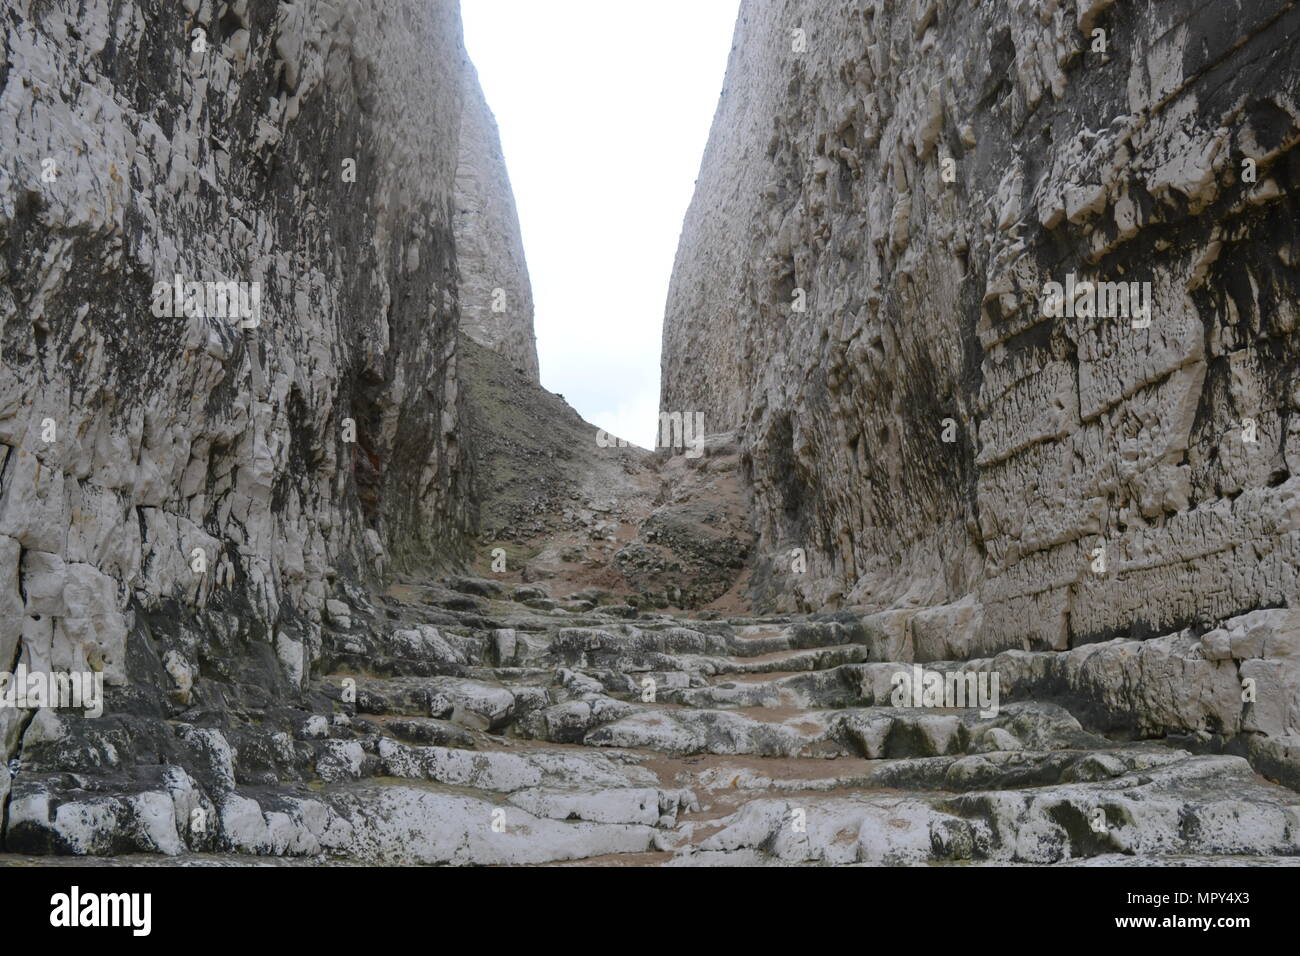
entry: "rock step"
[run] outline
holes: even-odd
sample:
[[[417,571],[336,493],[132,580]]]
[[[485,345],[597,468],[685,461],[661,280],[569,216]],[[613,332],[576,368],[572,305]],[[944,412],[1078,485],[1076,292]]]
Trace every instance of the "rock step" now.
[[[649,767],[598,754],[527,753],[474,765],[484,754],[447,751],[442,769],[457,783],[338,782],[296,793],[239,788],[223,792],[210,804],[173,771],[133,793],[101,794],[26,781],[10,806],[12,852],[131,853],[228,852],[298,856],[324,855],[381,863],[522,864],[632,855],[637,861],[686,865],[735,864],[908,864],[968,861],[1054,863],[1127,853],[1147,857],[1217,854],[1251,859],[1300,857],[1300,794],[1258,780],[1243,759],[1133,750],[1077,756],[1059,783],[1015,789],[979,789],[962,792],[824,791],[812,779],[779,797],[752,795],[753,778],[726,786],[712,768],[699,778],[713,785],[700,794],[656,785]],[[1027,765],[1061,755],[1016,754],[995,758]],[[197,810],[212,814],[210,827],[185,829]]]
[[[1189,752],[1150,746],[1108,750],[1032,751],[991,751],[982,754],[875,760],[844,758],[828,761],[813,758],[788,760],[755,758],[742,762],[719,757],[704,767],[682,763],[676,772],[660,772],[661,781],[689,788],[706,800],[731,794],[748,800],[756,793],[775,793],[889,790],[965,792],[980,789],[1010,790],[1077,782],[1096,782],[1190,758]]]
[[[853,864],[897,865],[980,860],[1045,864],[1115,853],[1148,855],[1213,854],[1277,857],[1300,857],[1300,795],[1259,781],[1241,757],[1190,757],[1099,783],[1079,783],[1011,791],[983,791],[950,796],[874,794],[828,797],[816,794],[748,800],[735,812],[690,829],[687,842],[668,865]]]
[[[240,737],[241,761],[219,730],[178,723],[173,730],[185,745],[212,754],[212,778],[199,785],[172,766],[132,767],[129,786],[99,767],[97,754],[131,740],[133,751],[167,753],[168,741],[135,736],[133,723],[95,725],[96,734],[63,742],[55,721],[38,722],[11,801],[13,848],[29,853],[267,853],[395,863],[558,864],[579,861],[625,865],[1034,862],[1223,856],[1284,861],[1296,852],[1297,795],[1256,778],[1241,758],[1203,755],[1227,736],[1284,719],[1240,703],[1236,660],[1208,656],[1191,636],[1095,644],[1064,651],[1011,651],[972,661],[893,662],[881,656],[900,649],[849,620],[710,622],[636,619],[591,624],[586,616],[566,615],[543,630],[405,625],[358,651],[332,658],[336,671],[312,683],[313,700],[334,710],[294,718],[292,735]],[[964,708],[912,697],[894,705],[900,674],[924,691],[928,680],[976,692]],[[188,829],[194,812],[210,815],[206,833]],[[1290,736],[1256,734],[1258,739],[1285,750]],[[1160,739],[1160,744],[1107,739],[1104,733]]]
[[[1187,757],[1187,752],[1155,747],[1051,749],[989,749],[1015,740],[1001,727],[985,728],[977,744],[967,738],[967,748],[952,746],[971,732],[958,733],[943,756],[918,757],[913,754],[830,760],[819,757],[731,753],[757,761],[748,765],[712,764],[703,770],[665,762],[666,754],[649,749],[572,747],[565,749],[521,748],[502,738],[484,738],[471,748],[413,744],[378,735],[354,741],[333,740],[322,743],[315,768],[323,779],[335,781],[374,777],[417,779],[508,793],[526,787],[578,788],[666,787],[670,789],[812,790],[855,789],[964,790],[993,787],[1014,788],[1077,780],[1097,780]],[[934,740],[903,719],[898,750],[909,751],[919,740],[925,749],[934,749]]]
[[[552,693],[546,688],[496,685],[461,678],[333,678],[327,686],[329,695],[340,698],[352,680],[357,711],[373,717],[358,717],[348,736],[364,735],[367,730],[416,743],[451,743],[461,747],[472,745],[462,730],[503,733],[555,743],[580,743],[590,746],[642,749],[675,755],[702,753],[777,756],[934,756],[955,752],[1061,746],[1107,747],[1105,739],[1086,733],[1064,708],[1049,704],[1017,703],[989,711],[886,707],[803,709],[764,699],[771,706],[725,709],[690,707],[671,702],[625,701],[603,695],[600,684],[571,682],[579,696],[551,705]]]
[[[677,756],[701,754],[784,757],[807,756],[922,757],[948,754],[1025,748],[1106,747],[1105,739],[1086,733],[1068,712],[1056,705],[1028,703],[1008,706],[995,715],[983,718],[975,710],[943,712],[882,707],[787,711],[757,708],[749,711],[676,709],[614,702],[576,701],[532,713],[521,722],[517,732],[542,739],[581,743],[591,746],[646,750]]]

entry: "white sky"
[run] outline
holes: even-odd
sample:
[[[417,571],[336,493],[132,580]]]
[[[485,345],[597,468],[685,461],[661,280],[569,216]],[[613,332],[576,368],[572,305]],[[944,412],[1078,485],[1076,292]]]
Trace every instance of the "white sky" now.
[[[465,41],[498,124],[516,201],[535,302],[535,321],[542,385],[561,394],[590,423],[644,447],[654,447],[657,424],[662,319],[676,247],[723,82],[739,0],[655,0],[649,4],[621,0],[462,0]]]

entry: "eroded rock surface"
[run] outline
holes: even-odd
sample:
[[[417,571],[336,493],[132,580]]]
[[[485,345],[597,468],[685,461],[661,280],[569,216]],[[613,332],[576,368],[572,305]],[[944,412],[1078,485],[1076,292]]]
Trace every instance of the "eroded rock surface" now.
[[[461,290],[483,285],[481,258],[458,259],[457,244],[519,247],[515,220],[456,213],[473,205],[462,189],[512,208],[492,124],[463,48],[455,2],[115,3],[51,4],[18,0],[5,4],[0,42],[0,671],[95,672],[124,694],[138,720],[170,718],[189,708],[235,720],[297,702],[322,654],[321,625],[396,568],[445,566],[463,559],[472,538],[471,470],[457,435],[463,413],[456,367]],[[28,708],[0,707],[0,753],[19,762],[34,719]],[[532,314],[516,309],[512,340],[494,342],[527,366]],[[188,283],[228,283],[214,292]]]
[[[1300,5],[1283,0],[1239,7],[1166,0],[1141,6],[1079,0],[1037,3],[873,2],[841,4],[743,2],[724,89],[678,253],[664,327],[664,407],[743,429],[742,466],[752,492],[757,536],[753,596],[764,609],[868,611],[920,660],[965,660],[1017,649],[1087,654],[1120,640],[1151,669],[1135,692],[1178,709],[1218,699],[1232,711],[1215,730],[1294,754],[1296,693],[1295,626],[1277,619],[1278,651],[1239,636],[1238,616],[1297,605],[1300,572],[1296,409],[1300,407],[1295,189],[1300,171],[1300,57],[1290,39],[1300,27]],[[1184,648],[1214,632],[1206,656],[1143,640],[1182,631]],[[1252,707],[1272,724],[1258,734],[1239,718],[1243,698],[1268,687]],[[1294,781],[1296,771],[1258,753],[1257,766]]]
[[[0,63],[0,668],[103,677],[102,713],[33,704],[0,707],[0,863],[76,857],[447,864],[765,865],[1295,863],[1300,856],[1300,622],[1293,608],[1296,481],[1289,466],[1294,286],[1294,3],[1257,4],[1226,25],[1221,11],[1169,0],[1138,10],[1106,4],[745,3],[725,96],[685,235],[666,332],[666,408],[705,414],[713,433],[696,455],[604,446],[569,406],[537,385],[522,257],[492,123],[461,47],[454,3],[177,4],[9,4]],[[1065,270],[1153,282],[1152,326],[1045,318],[1033,297]],[[153,285],[173,277],[261,282],[256,323],[153,312]],[[497,287],[506,290],[506,312],[474,312]],[[1084,50],[1093,29],[1106,30],[1108,54]],[[750,587],[774,613],[749,613]]]
[[[547,392],[502,357],[471,342],[461,342],[462,380],[467,409],[465,430],[477,474],[475,509],[479,534],[472,564],[481,575],[512,584],[542,586],[530,599],[564,607],[617,594],[630,604],[676,609],[711,608],[725,613],[747,606],[744,596],[752,550],[748,500],[739,474],[738,447],[732,434],[702,436],[697,448],[662,449],[653,453],[634,446],[600,446],[598,433],[558,395]]]
[[[469,590],[492,592],[493,581],[455,577],[403,587],[352,609],[349,622],[326,625],[320,673],[300,702],[282,704],[262,722],[222,721],[209,709],[194,706],[166,723],[131,714],[126,691],[114,691],[101,719],[41,709],[29,725],[8,808],[4,861],[32,862],[47,854],[97,855],[158,854],[181,862],[210,863],[210,854],[398,864],[796,865],[982,863],[1230,862],[1235,865],[1300,861],[1300,794],[1261,779],[1232,747],[1241,726],[1275,719],[1235,699],[1233,654],[1250,655],[1276,636],[1256,617],[1199,642],[1178,634],[1146,642],[1107,642],[1065,653],[1012,651],[981,661],[926,661],[927,671],[999,677],[993,698],[939,702],[897,697],[898,678],[916,666],[905,649],[882,638],[876,621],[846,614],[703,620],[597,604],[585,613],[540,609],[498,593],[483,593],[472,611],[457,602]],[[1197,696],[1176,693],[1178,669],[1197,672]]]
[[[744,427],[745,470],[752,483],[759,541],[758,597],[776,608],[860,607],[869,610],[974,603],[971,637],[979,647],[1066,647],[1119,636],[1162,634],[1297,598],[1297,295],[1300,291],[1294,213],[1300,137],[1300,56],[1293,45],[1300,9],[1288,0],[1213,6],[1176,0],[1137,5],[1079,0],[1028,3],[748,1],[742,7],[724,90],[678,253],[664,331],[664,409],[701,411],[720,428]],[[1100,313],[1050,317],[1044,288],[1076,280],[1150,283],[1150,326]],[[790,574],[789,549],[806,550],[807,575]]]
[[[456,177],[456,213],[454,218],[456,254],[461,270],[459,297],[461,314],[460,329],[476,341],[503,356],[536,383],[539,373],[533,325],[533,301],[516,210],[496,123],[482,92],[473,66],[467,64],[460,134],[460,156]]]

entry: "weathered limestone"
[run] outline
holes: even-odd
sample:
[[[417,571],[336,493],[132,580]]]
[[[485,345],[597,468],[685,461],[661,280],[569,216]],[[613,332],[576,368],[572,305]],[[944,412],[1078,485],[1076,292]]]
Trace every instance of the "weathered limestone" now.
[[[618,863],[786,865],[1300,860],[1300,623],[1293,602],[1300,494],[1285,433],[1292,397],[1294,57],[1285,39],[1300,6],[1266,3],[1224,29],[1221,12],[1167,0],[1139,12],[1102,1],[1029,4],[873,3],[836,11],[804,0],[745,5],[725,98],[684,239],[667,333],[668,410],[715,412],[742,431],[710,435],[699,458],[604,447],[572,410],[537,386],[526,273],[496,132],[462,50],[453,2],[174,4],[169,13],[91,0],[73,13],[17,2],[0,45],[0,670],[93,671],[107,684],[102,708],[1,701],[0,864],[48,855],[231,854],[404,864],[520,865],[613,857]],[[246,315],[205,317],[175,306],[173,277],[259,282]],[[1080,315],[1121,289],[1078,287],[1077,277],[1150,281],[1122,300],[1135,315]],[[752,570],[757,595],[817,613],[747,617],[742,592]],[[752,566],[747,489],[752,492],[762,553]],[[1110,53],[1085,49],[1093,27],[1106,30]]]
[[[1119,778],[1103,789],[1082,785],[961,795],[945,802],[878,794],[835,799],[754,800],[726,819],[724,828],[676,856],[674,865],[742,865],[769,862],[838,865],[857,863],[895,865],[983,859],[1043,864],[1113,852],[1154,856],[1206,852],[1229,856],[1262,844],[1269,853],[1293,856],[1300,833],[1300,818],[1295,807],[1254,786],[1248,765],[1238,758],[1197,758]],[[795,814],[802,814],[801,828],[790,825]],[[1106,826],[1092,828],[1092,819],[1106,820]]]
[[[539,374],[533,325],[533,301],[517,216],[496,123],[485,100],[472,64],[465,64],[465,87],[460,136],[460,153],[456,176],[456,212],[454,220],[456,254],[461,270],[460,294],[461,328],[470,338],[500,354],[536,383]]]
[[[0,317],[5,346],[0,381],[0,670],[101,671],[121,713],[178,713],[192,705],[230,715],[245,705],[288,704],[306,690],[323,651],[322,626],[349,627],[351,604],[393,569],[451,564],[463,557],[474,525],[457,370],[458,327],[478,326],[483,289],[504,283],[511,295],[510,329],[490,342],[536,375],[528,288],[516,219],[493,122],[462,44],[455,0],[278,4],[194,2],[153,7],[96,0],[71,7],[16,0],[0,28]],[[185,297],[188,283],[240,283],[248,314],[223,312],[221,300]],[[1,717],[4,761],[17,757],[28,712]]]
[[[96,720],[43,708],[30,717],[9,804],[4,849],[29,856],[226,853],[311,858],[318,862],[501,864],[550,863],[613,856],[621,862],[672,864],[878,864],[1093,861],[1126,852],[1157,862],[1186,856],[1264,864],[1300,855],[1300,795],[1259,779],[1243,758],[1215,751],[1244,749],[1256,766],[1295,774],[1284,714],[1241,701],[1237,669],[1291,662],[1295,633],[1290,610],[1256,611],[1200,638],[1186,632],[1141,642],[1118,640],[1061,651],[1010,650],[983,660],[916,663],[890,658],[890,649],[911,648],[910,617],[830,614],[809,618],[682,620],[652,613],[624,622],[583,611],[529,616],[491,580],[459,577],[406,589],[407,600],[352,604],[347,625],[327,623],[327,637],[365,633],[371,642],[361,656],[377,676],[336,671],[317,681],[279,720],[224,728],[141,720],[121,707]],[[919,669],[998,677],[998,696],[949,705],[896,697],[897,675]],[[501,662],[503,631],[527,650]],[[457,609],[467,590],[484,595],[474,609]],[[533,589],[516,587],[514,598],[534,602]],[[329,651],[321,666],[353,660]],[[962,623],[960,611],[930,617]]]
[[[1300,26],[1300,9],[1285,0],[1212,7],[1181,0],[1150,4],[890,2],[830,6],[810,0],[746,1],[741,8],[727,78],[678,252],[664,330],[662,406],[742,428],[760,541],[754,595],[779,609],[963,607],[963,620],[916,618],[917,659],[985,654],[1012,647],[1059,649],[1089,641],[1206,627],[1256,608],[1295,604],[1297,597],[1296,429],[1300,367],[1294,334],[1300,275],[1291,207],[1300,153],[1300,57],[1288,39]],[[1055,318],[1044,290],[1089,281],[1150,283],[1150,320],[1084,308],[1083,291]],[[805,549],[807,574],[791,573],[790,548]]]

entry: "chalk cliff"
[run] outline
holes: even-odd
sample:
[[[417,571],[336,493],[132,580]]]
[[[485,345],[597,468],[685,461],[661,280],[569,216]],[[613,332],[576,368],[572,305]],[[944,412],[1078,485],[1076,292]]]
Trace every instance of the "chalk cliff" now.
[[[116,702],[105,719],[125,747],[137,737],[169,737],[153,718],[208,714],[221,725],[240,725],[244,713],[295,701],[322,654],[327,601],[359,595],[393,571],[456,564],[468,553],[471,476],[457,433],[462,414],[456,348],[463,292],[505,283],[514,297],[513,342],[491,342],[537,374],[520,243],[494,127],[463,46],[456,2],[134,3],[7,2],[0,34],[0,248],[0,670],[101,671]],[[0,707],[0,751],[19,762],[32,711]],[[188,283],[229,283],[247,311],[229,316],[218,298],[185,300]],[[511,216],[458,216],[487,195]],[[495,242],[518,273],[499,279],[491,254]],[[0,772],[0,798],[8,794],[11,774]]]
[[[1227,617],[1300,601],[1300,278],[1296,207],[1300,168],[1300,7],[1286,0],[1208,5],[1176,0],[1134,5],[1095,0],[1025,2],[745,0],[739,16],[727,77],[676,260],[663,335],[663,409],[704,411],[711,428],[741,427],[759,540],[754,597],[771,608],[842,607],[909,615],[918,659],[960,659],[1015,648],[1059,651],[1102,640],[1206,632]],[[1274,738],[1300,729],[1296,670],[1247,659],[1239,676],[1267,674],[1282,715],[1266,729]],[[1085,282],[1149,283],[1150,318],[1108,313],[1109,299],[1088,307]],[[1052,283],[1075,287],[1080,299],[1053,318]],[[807,553],[805,574],[790,560],[795,548]]]
[[[460,136],[460,161],[457,169],[455,231],[456,250],[461,269],[460,299],[461,329],[475,341],[504,356],[534,382],[538,380],[538,364],[533,326],[533,301],[514,202],[496,123],[483,95],[473,66],[467,66]]]

